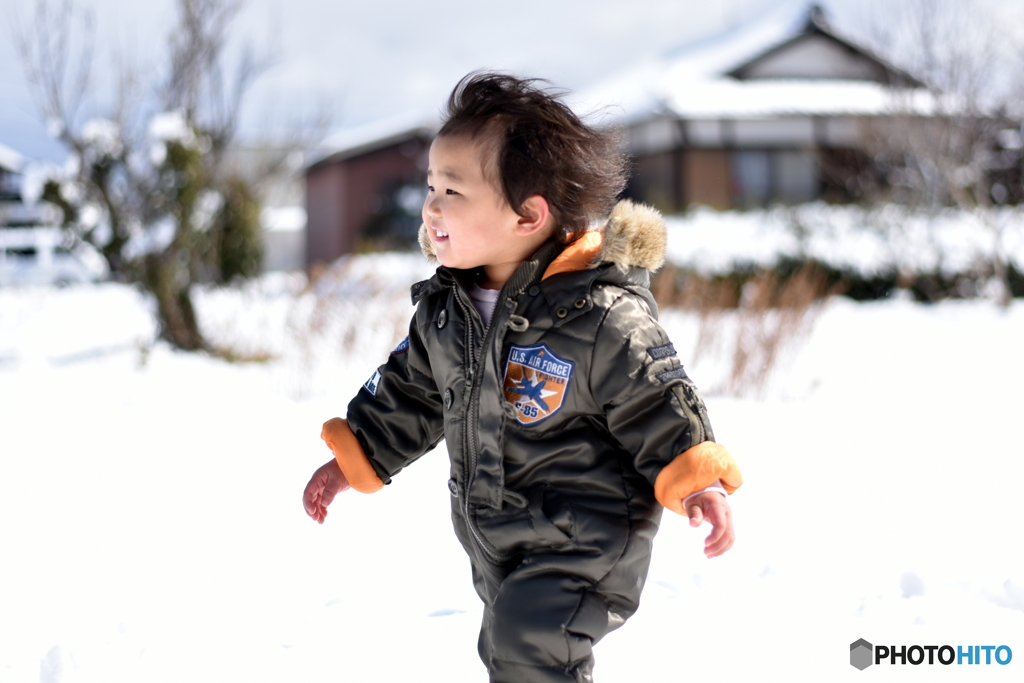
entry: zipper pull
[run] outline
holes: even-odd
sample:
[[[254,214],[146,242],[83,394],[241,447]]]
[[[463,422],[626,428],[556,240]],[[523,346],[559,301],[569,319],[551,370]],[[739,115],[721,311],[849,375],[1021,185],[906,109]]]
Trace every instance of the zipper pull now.
[[[526,331],[529,326],[529,322],[527,318],[512,314],[509,319],[508,326],[513,332],[521,333]]]

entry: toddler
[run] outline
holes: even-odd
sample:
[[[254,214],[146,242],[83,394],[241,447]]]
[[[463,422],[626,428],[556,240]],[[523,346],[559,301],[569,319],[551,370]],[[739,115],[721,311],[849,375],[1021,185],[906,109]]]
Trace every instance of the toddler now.
[[[335,457],[317,470],[304,491],[305,512],[321,524],[335,495],[349,488],[372,493],[444,438],[451,459],[449,487],[455,532],[470,558],[474,585],[485,606],[478,648],[493,683],[592,681],[592,646],[636,611],[663,506],[713,528],[704,545],[707,557],[719,556],[733,544],[733,526],[727,498],[743,481],[730,452],[715,442],[703,402],[657,319],[657,307],[648,289],[650,272],[663,264],[666,231],[655,210],[615,199],[625,187],[625,162],[613,135],[585,125],[558,97],[533,81],[488,72],[465,76],[449,97],[443,125],[429,150],[428,191],[422,210],[421,247],[441,265],[433,277],[411,288],[416,309],[408,334],[350,402],[346,419],[329,419],[321,433]]]

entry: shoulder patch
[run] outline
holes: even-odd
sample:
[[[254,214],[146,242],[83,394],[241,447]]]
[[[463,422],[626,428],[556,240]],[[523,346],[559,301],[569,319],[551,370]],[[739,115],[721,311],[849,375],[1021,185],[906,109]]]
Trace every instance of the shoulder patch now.
[[[562,409],[574,370],[574,363],[558,357],[544,344],[525,347],[511,345],[505,369],[503,388],[506,401],[515,407],[516,421],[526,426],[541,422]]]
[[[398,345],[391,353],[391,355],[399,354],[408,350],[410,345],[409,337],[404,338]]]

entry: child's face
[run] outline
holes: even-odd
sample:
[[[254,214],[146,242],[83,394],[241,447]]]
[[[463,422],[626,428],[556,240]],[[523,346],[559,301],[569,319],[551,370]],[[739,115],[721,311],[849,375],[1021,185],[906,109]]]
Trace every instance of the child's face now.
[[[435,138],[429,151],[428,192],[421,214],[439,262],[446,267],[465,269],[480,267],[491,269],[520,263],[527,255],[517,253],[522,248],[516,238],[515,228],[520,218],[484,174],[484,165],[489,162],[490,146],[467,138],[446,136]]]

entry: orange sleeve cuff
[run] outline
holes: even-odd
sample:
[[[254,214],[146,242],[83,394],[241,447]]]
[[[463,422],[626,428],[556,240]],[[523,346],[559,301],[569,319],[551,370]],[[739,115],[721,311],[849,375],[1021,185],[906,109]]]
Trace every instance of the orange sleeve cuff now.
[[[332,418],[323,425],[321,437],[333,453],[343,473],[351,486],[358,491],[364,493],[372,493],[381,489],[384,485],[370,463],[356,437],[346,421],[340,418]]]
[[[742,484],[742,476],[738,466],[730,453],[724,446],[710,441],[705,441],[681,453],[658,474],[655,483],[655,497],[665,507],[681,515],[688,516],[682,504],[684,499],[690,494],[708,487],[719,480],[730,495]]]

